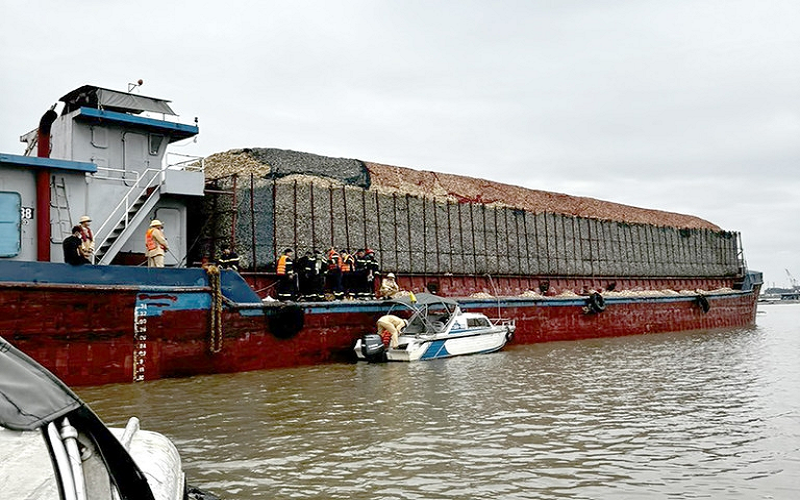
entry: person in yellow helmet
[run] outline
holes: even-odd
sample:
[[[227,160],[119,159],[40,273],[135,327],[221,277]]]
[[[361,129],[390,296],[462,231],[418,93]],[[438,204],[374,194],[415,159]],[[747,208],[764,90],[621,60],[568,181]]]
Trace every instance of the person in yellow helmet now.
[[[390,272],[386,276],[382,281],[380,288],[378,292],[378,297],[382,299],[391,299],[401,290],[396,280],[395,274]]]
[[[93,233],[90,227],[92,221],[90,217],[86,215],[79,218],[79,224],[81,228],[81,251],[84,257],[88,259],[94,251],[95,245]]]
[[[164,258],[165,252],[169,249],[167,240],[163,231],[163,225],[158,219],[154,219],[151,223],[145,235],[145,241],[147,261],[148,267],[153,267],[164,268]]]

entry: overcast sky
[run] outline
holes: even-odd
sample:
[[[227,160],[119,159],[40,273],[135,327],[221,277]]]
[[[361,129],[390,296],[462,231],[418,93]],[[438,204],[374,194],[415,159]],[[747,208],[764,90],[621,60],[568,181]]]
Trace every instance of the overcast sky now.
[[[35,128],[41,115],[65,93],[86,83],[126,91],[128,82],[144,79],[140,94],[169,99],[183,119],[199,118],[200,137],[181,146],[179,152],[202,156],[241,147],[272,147],[485,178],[512,184],[699,216],[741,234],[749,267],[763,271],[768,285],[789,286],[786,269],[800,277],[800,1],[789,0],[381,1],[212,1],[3,1],[0,37],[0,152],[23,154],[19,136]]]

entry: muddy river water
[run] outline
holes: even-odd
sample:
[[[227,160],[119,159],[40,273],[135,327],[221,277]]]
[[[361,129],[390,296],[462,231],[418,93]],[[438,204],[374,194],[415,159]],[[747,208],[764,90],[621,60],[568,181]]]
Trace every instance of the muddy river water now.
[[[176,441],[191,483],[201,485],[226,499],[476,499],[643,499],[703,498],[720,499],[800,499],[800,304],[760,306],[756,327],[508,347],[499,353],[411,364],[341,364],[84,388],[77,391],[108,424],[123,425],[128,415],[139,415],[143,428],[160,431]]]

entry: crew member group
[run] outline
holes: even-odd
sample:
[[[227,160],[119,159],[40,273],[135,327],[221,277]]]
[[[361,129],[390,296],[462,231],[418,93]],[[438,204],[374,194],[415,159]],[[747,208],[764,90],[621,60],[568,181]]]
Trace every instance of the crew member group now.
[[[376,281],[380,275],[380,267],[374,250],[368,247],[352,252],[332,246],[324,253],[316,249],[307,251],[296,260],[293,249],[287,247],[278,257],[276,263],[276,272],[278,279],[276,296],[280,300],[322,301],[331,298],[335,299],[366,300],[376,298]],[[391,277],[389,281],[385,279],[379,292],[381,297],[389,298],[399,291],[394,274],[390,273]]]

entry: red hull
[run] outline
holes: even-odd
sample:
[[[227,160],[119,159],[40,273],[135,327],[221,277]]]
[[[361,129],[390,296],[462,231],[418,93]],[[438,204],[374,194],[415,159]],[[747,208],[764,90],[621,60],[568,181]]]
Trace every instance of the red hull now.
[[[0,320],[0,334],[52,371],[69,385],[96,385],[202,374],[225,373],[353,360],[352,345],[387,309],[386,303],[376,302],[337,302],[302,305],[302,328],[280,338],[273,332],[283,321],[280,304],[225,307],[222,311],[222,347],[217,354],[211,352],[212,313],[210,307],[173,307],[183,301],[196,301],[209,297],[212,290],[204,287],[188,290],[145,292],[132,287],[72,286],[24,284],[5,284],[0,287],[0,305],[6,313]],[[513,343],[520,344],[750,325],[754,323],[758,287],[749,292],[707,294],[709,307],[706,313],[693,296],[638,297],[609,297],[602,313],[585,313],[585,298],[509,298],[500,300],[500,316],[517,320],[517,329]],[[464,309],[482,311],[490,317],[498,316],[498,302],[493,299],[464,299]],[[137,315],[137,305],[149,303],[151,313]]]

